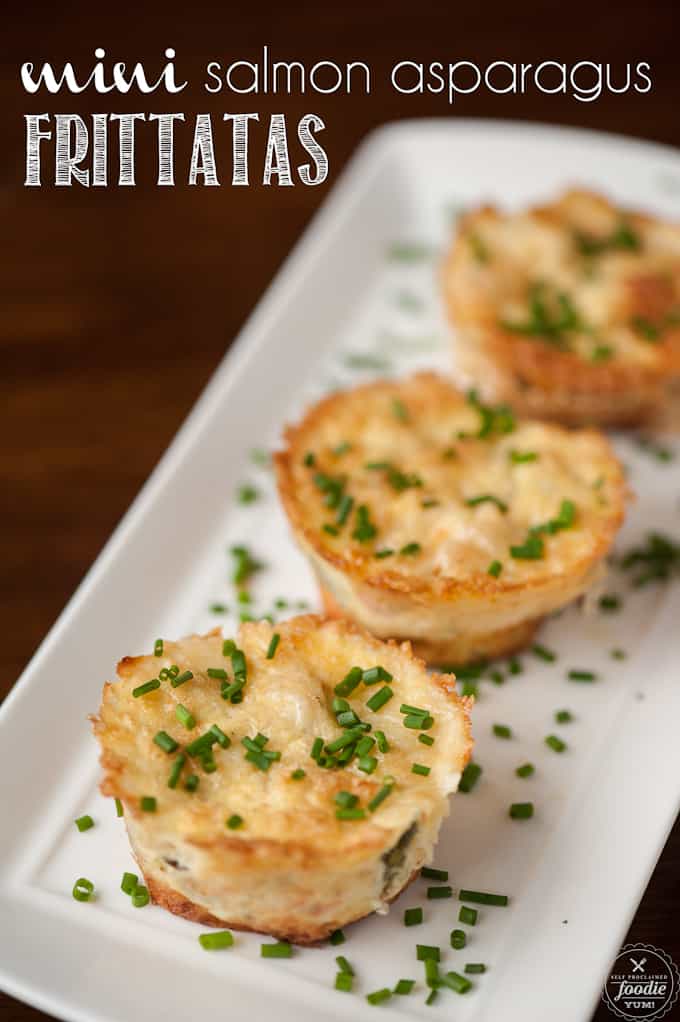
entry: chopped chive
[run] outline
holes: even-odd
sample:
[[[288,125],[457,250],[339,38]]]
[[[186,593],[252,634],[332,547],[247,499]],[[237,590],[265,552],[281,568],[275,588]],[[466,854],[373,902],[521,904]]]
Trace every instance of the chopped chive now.
[[[374,538],[377,533],[375,525],[371,522],[369,510],[367,505],[359,505],[356,510],[356,524],[351,537],[361,543],[367,542]]]
[[[447,870],[443,870],[427,866],[422,866],[420,874],[422,878],[429,879],[441,882],[446,882],[449,878],[449,873]]]
[[[340,971],[347,974],[351,976],[355,976],[354,970],[348,961],[344,956],[340,955],[335,957],[336,962]]]
[[[351,992],[353,984],[353,975],[343,971],[337,972],[334,986],[336,990],[347,992]]]
[[[142,811],[147,812],[155,812],[157,808],[157,801],[155,797],[149,796],[142,796],[140,799],[140,807]]]
[[[434,723],[433,717],[428,714],[423,716],[411,714],[407,714],[404,718],[402,722],[406,728],[424,731],[430,729]]]
[[[359,820],[365,819],[366,814],[364,809],[359,807],[354,808],[337,808],[335,814],[337,819],[342,821]]]
[[[345,677],[334,689],[335,694],[339,696],[346,696],[350,695],[362,680],[364,671],[359,667],[352,667]]]
[[[154,735],[153,742],[163,751],[169,754],[175,751],[179,748],[179,743],[163,730],[161,730]]]
[[[417,944],[416,946],[417,960],[422,961],[432,960],[436,962],[440,961],[441,954],[439,946],[433,946]]]
[[[516,450],[511,450],[509,453],[510,462],[514,464],[529,463],[538,459],[538,453],[530,451],[524,452]]]
[[[242,484],[237,491],[237,498],[239,503],[244,504],[248,504],[252,503],[258,499],[260,494],[256,487],[250,484]]]
[[[466,974],[482,974],[486,972],[486,965],[482,963],[467,963],[464,970]]]
[[[343,526],[346,522],[354,506],[354,498],[346,494],[341,500],[336,519],[337,526]]]
[[[375,739],[379,750],[382,754],[389,752],[390,747],[387,739],[383,731],[377,729],[375,733]]]
[[[150,898],[149,892],[147,887],[143,885],[138,885],[132,895],[131,900],[133,907],[138,908],[144,907],[149,904]]]
[[[184,783],[185,790],[189,792],[194,792],[198,788],[200,780],[196,774],[190,774],[186,779]]]
[[[263,566],[261,563],[254,559],[248,550],[242,546],[234,546],[229,550],[235,562],[234,570],[232,576],[232,581],[234,585],[241,586],[245,584],[255,572],[259,571]]]
[[[228,748],[231,744],[231,740],[221,729],[217,724],[213,724],[209,730],[208,734],[210,734],[219,745],[224,749]]]
[[[315,454],[309,450],[306,454],[303,460],[304,465],[307,467],[311,467],[315,465]]]
[[[210,729],[209,729],[186,746],[186,751],[189,756],[194,757],[202,755],[206,751],[210,749],[217,739]]]
[[[472,986],[471,982],[464,977],[452,970],[441,977],[441,982],[455,992],[461,994],[463,994],[470,990]]]
[[[118,798],[114,799],[116,809],[116,813],[117,817],[122,817],[124,813],[122,801]]]
[[[368,808],[371,813],[376,811],[382,803],[391,793],[395,784],[392,780],[388,781],[386,779],[385,783],[368,803]]]
[[[562,710],[556,711],[554,717],[556,722],[562,724],[569,723],[573,721],[573,716],[570,711],[565,709],[566,710]]]
[[[337,805],[342,808],[353,808],[357,805],[359,800],[357,795],[344,790],[336,793],[334,797],[334,800]]]
[[[541,537],[536,534],[530,534],[523,544],[515,545],[510,545],[510,555],[515,559],[535,560],[543,558],[544,553],[544,543]]]
[[[178,687],[188,681],[193,679],[194,675],[190,670],[186,670],[172,679],[171,680],[171,686],[174,688]]]
[[[531,647],[531,651],[539,658],[547,662],[554,662],[557,658],[556,653],[544,646],[539,644],[535,644]]]
[[[94,821],[91,816],[86,814],[78,818],[74,821],[77,828],[79,832],[84,832],[94,827]]]
[[[331,945],[336,946],[340,945],[344,943],[346,939],[344,934],[341,929],[337,929],[329,936],[329,941]]]
[[[482,773],[482,768],[476,762],[469,762],[462,771],[461,778],[459,783],[458,790],[464,793],[469,793],[473,789]]]
[[[381,681],[388,682],[393,680],[393,676],[384,668],[380,665],[362,671],[362,679],[365,685],[371,685]]]
[[[280,641],[280,633],[274,633],[269,644],[266,656],[266,659],[273,659]]]
[[[466,696],[471,696],[476,698],[478,695],[478,682],[471,680],[467,680],[463,682],[461,689],[461,695]]]
[[[431,989],[425,1002],[426,1006],[430,1006],[435,1003],[438,997],[438,989]]]
[[[569,670],[568,675],[568,679],[573,681],[590,682],[597,680],[597,675],[591,671],[576,669],[578,670]]]
[[[154,656],[159,657],[163,656],[164,644],[163,639],[156,639],[154,645]]]
[[[508,505],[496,496],[488,494],[481,495],[466,499],[464,503],[469,507],[474,507],[486,503],[492,503],[503,513],[508,512]]]
[[[215,668],[209,667],[206,672],[208,677],[218,680],[226,681],[228,678],[227,672],[222,668]]]
[[[494,724],[492,728],[493,733],[496,737],[504,739],[508,739],[512,738],[512,731],[510,727],[506,725],[500,724]]]
[[[527,802],[525,803],[512,803],[509,809],[509,816],[513,819],[517,819],[522,820],[531,818],[534,813],[534,806],[532,802]]]
[[[437,989],[440,985],[439,966],[438,962],[433,959],[426,959],[424,963],[425,969],[426,985],[432,989]]]
[[[599,605],[600,609],[606,612],[611,612],[618,611],[621,606],[621,598],[616,594],[603,594],[599,600]]]
[[[409,414],[404,402],[397,398],[394,398],[392,402],[392,410],[395,417],[402,422],[409,422]]]
[[[460,909],[458,919],[458,921],[466,925],[472,926],[476,925],[478,915],[478,911],[468,906],[463,905]]]
[[[123,873],[120,887],[123,892],[130,896],[132,895],[137,888],[138,884],[138,878],[136,874],[127,871]]]
[[[181,704],[177,704],[175,708],[175,715],[178,721],[188,730],[192,730],[196,725],[196,720],[192,713],[185,707]]]
[[[423,920],[423,912],[422,907],[415,907],[413,908],[409,908],[404,911],[404,926],[408,927],[421,924]]]
[[[374,557],[377,559],[383,559],[393,555],[395,553],[394,549],[390,548],[384,548],[375,552]]]
[[[378,762],[377,758],[369,755],[361,756],[358,760],[358,769],[367,774],[372,774],[376,769]]]
[[[515,771],[516,776],[522,778],[526,778],[533,775],[535,771],[535,766],[531,763],[526,763],[517,767]]]
[[[451,931],[450,940],[451,947],[457,950],[460,950],[464,948],[466,944],[466,935],[464,931],[459,929],[455,929]]]
[[[418,740],[423,744],[429,747],[433,745],[435,741],[434,737],[424,733],[418,734]]]
[[[240,815],[236,814],[232,814],[226,821],[226,825],[229,829],[234,830],[239,829],[244,823],[243,819]]]
[[[72,891],[72,895],[75,900],[82,902],[86,902],[90,900],[95,888],[93,883],[88,879],[84,877],[80,877],[74,883]]]
[[[153,679],[133,689],[132,694],[134,698],[137,698],[145,695],[160,688],[160,680],[157,679]]]
[[[393,691],[389,686],[385,685],[375,693],[367,700],[366,705],[369,709],[375,712],[379,711],[393,696]]]
[[[323,738],[317,737],[314,741],[312,747],[310,755],[312,759],[319,761],[318,760],[323,750],[324,744]]]
[[[503,567],[502,563],[498,560],[493,560],[490,564],[486,572],[493,577],[498,578],[502,571]]]
[[[226,613],[227,609],[226,605],[222,603],[212,603],[209,608],[211,613],[216,614],[222,614]]]
[[[428,887],[426,891],[428,900],[435,900],[444,899],[452,897],[453,893],[451,886],[447,885],[436,887]]]
[[[516,658],[512,658],[508,663],[508,669],[510,674],[515,675],[522,673],[523,669],[521,662]]]
[[[479,904],[507,907],[509,901],[508,896],[499,894],[464,889],[459,890],[459,900]]]
[[[198,935],[198,939],[201,947],[206,950],[217,950],[232,947],[234,943],[234,937],[230,930],[224,930],[222,931],[212,932]]]
[[[623,649],[617,648],[612,649],[610,654],[612,658],[618,660],[622,660],[626,658],[626,653]]]
[[[303,768],[298,768],[292,771],[290,775],[291,779],[297,781],[302,779],[306,777],[306,773]]]
[[[282,941],[270,944],[261,944],[261,957],[266,958],[291,958],[293,951],[291,943]]]
[[[412,763],[411,773],[423,776],[428,776],[430,773],[430,767],[422,764],[416,763]]]
[[[397,995],[409,995],[412,991],[415,984],[415,980],[409,979],[400,979],[396,985],[393,992]]]
[[[387,1000],[392,996],[392,992],[387,988],[383,988],[366,995],[366,999],[369,1004],[376,1006]]]
[[[550,734],[545,739],[545,744],[547,745],[556,752],[560,753],[566,750],[567,746],[565,742],[557,736]]]
[[[505,677],[500,670],[494,670],[489,673],[489,677],[492,682],[497,685],[505,684]]]
[[[400,714],[415,715],[423,717],[428,715],[429,711],[426,709],[408,704],[402,703],[399,709]]]
[[[174,789],[177,784],[186,760],[186,757],[182,752],[173,762],[167,784],[169,788]]]
[[[421,545],[416,542],[410,542],[404,546],[399,550],[400,555],[411,556],[419,554],[421,551]]]

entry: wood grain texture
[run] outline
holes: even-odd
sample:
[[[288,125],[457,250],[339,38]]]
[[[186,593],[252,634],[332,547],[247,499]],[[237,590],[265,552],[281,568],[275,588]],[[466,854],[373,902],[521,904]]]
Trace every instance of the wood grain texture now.
[[[3,226],[0,323],[3,501],[0,524],[3,570],[0,582],[3,628],[0,697],[6,693],[155,464],[234,336],[360,139],[376,124],[403,117],[460,115],[547,121],[593,127],[680,145],[676,5],[632,0],[613,7],[574,0],[566,9],[540,3],[461,5],[422,0],[417,6],[398,0],[389,5],[287,3],[274,12],[268,4],[253,0],[246,5],[201,11],[200,4],[114,5],[22,3],[5,14],[0,78],[3,151],[0,160],[0,210]],[[26,112],[185,110],[188,124],[177,133],[177,168],[188,168],[192,113],[259,110],[262,123],[270,111],[284,110],[291,123],[310,110],[324,118],[331,171],[329,182],[319,187],[189,188],[156,188],[155,134],[148,125],[139,135],[137,189],[23,189],[23,116]],[[17,69],[24,60],[89,63],[98,44],[121,60],[159,59],[165,46],[176,46],[181,74],[199,84],[207,60],[254,59],[265,41],[281,60],[368,60],[375,74],[372,96],[212,97],[197,86],[176,97],[27,97],[20,87]],[[654,89],[650,95],[605,96],[593,103],[535,93],[520,97],[480,94],[458,99],[452,111],[441,96],[400,96],[389,88],[387,69],[397,60],[602,60],[615,66],[646,59],[652,66]],[[627,938],[662,946],[680,963],[680,828],[675,826]],[[0,994],[0,1011],[7,1022],[35,1022],[48,1016]],[[254,175],[261,166],[265,130],[254,132]],[[230,172],[227,132],[218,143],[224,167]],[[593,1018],[598,1022],[612,1017],[602,1005]]]

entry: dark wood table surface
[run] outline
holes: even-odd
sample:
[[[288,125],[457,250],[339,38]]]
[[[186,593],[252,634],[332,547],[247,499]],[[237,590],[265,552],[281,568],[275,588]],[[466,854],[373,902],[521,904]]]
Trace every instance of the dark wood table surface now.
[[[353,3],[288,5],[274,13],[259,1],[215,15],[194,6],[117,5],[109,11],[88,5],[23,3],[4,13],[1,72],[3,146],[0,161],[0,199],[4,239],[0,256],[3,317],[0,322],[3,500],[0,525],[2,623],[0,697],[9,689],[160,456],[245,319],[362,136],[384,120],[421,116],[469,116],[556,121],[680,144],[677,6],[670,3],[570,4],[568,8],[540,3],[465,5],[398,1],[388,6]],[[138,188],[23,188],[24,113],[184,110],[189,125],[194,112],[259,111],[263,122],[271,111],[284,110],[292,127],[304,112],[323,116],[331,174],[321,187],[190,188],[184,183],[165,189],[155,187],[155,138],[150,126],[139,132]],[[504,97],[481,93],[458,100],[451,110],[442,96],[399,96],[386,85],[388,67],[398,59],[439,60],[600,60],[618,69],[642,59],[651,63],[654,86],[650,95],[605,95],[591,103],[537,93]],[[199,87],[207,60],[253,59],[266,41],[282,60],[370,61],[375,83],[371,96],[210,96]],[[177,67],[197,85],[176,97],[26,96],[17,74],[22,61],[69,61],[86,70],[98,45],[117,58],[161,66],[165,46],[178,49]],[[680,827],[675,826],[630,928],[629,940],[662,946],[680,963]],[[2,1019],[26,1022],[47,1016],[0,994]],[[186,174],[191,135],[188,126],[177,134],[178,181]],[[253,177],[261,173],[265,132],[253,131]],[[228,135],[219,142],[227,182],[230,176]],[[594,1017],[600,1022],[611,1017],[602,1005]]]

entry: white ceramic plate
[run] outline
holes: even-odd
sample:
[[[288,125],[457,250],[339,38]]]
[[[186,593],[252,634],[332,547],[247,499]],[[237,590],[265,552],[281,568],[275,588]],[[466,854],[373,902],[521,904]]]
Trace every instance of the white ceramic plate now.
[[[680,157],[666,148],[570,130],[444,120],[388,126],[368,139],[278,277],[156,470],[2,709],[0,736],[0,982],[8,992],[65,1019],[138,1022],[216,1017],[331,1020],[417,1017],[496,1022],[571,1022],[588,1018],[677,811],[680,792],[679,586],[634,590],[615,571],[606,586],[626,597],[617,615],[571,608],[544,628],[540,640],[560,654],[552,665],[526,653],[523,672],[499,686],[483,679],[473,721],[483,778],[473,793],[456,797],[438,848],[436,864],[450,868],[452,885],[508,893],[510,907],[482,909],[465,951],[452,951],[447,940],[459,910],[457,900],[426,902],[424,881],[416,881],[385,916],[350,926],[343,951],[358,971],[354,994],[333,991],[336,948],[298,950],[291,961],[262,961],[256,935],[239,935],[233,950],[209,954],[198,946],[200,928],[151,906],[137,911],[119,889],[121,873],[133,867],[121,820],[97,792],[97,752],[85,716],[98,708],[101,687],[121,655],[148,650],[157,635],[176,636],[220,623],[231,633],[236,619],[210,613],[213,601],[235,605],[228,581],[230,544],[245,543],[269,566],[254,582],[255,610],[265,614],[279,596],[316,603],[310,573],[289,539],[268,469],[255,467],[249,451],[275,444],[282,424],[331,386],[419,367],[450,368],[450,339],[436,293],[436,259],[457,209],[487,199],[513,204],[543,199],[571,182],[602,188],[619,200],[680,217]],[[651,529],[680,533],[678,470],[619,438],[618,443],[638,496],[618,546],[625,549]],[[437,1004],[426,1008],[422,966],[415,959],[415,941],[442,946],[446,968],[461,971],[465,962],[486,962],[488,970],[465,997],[442,991]],[[419,981],[414,993],[373,1008],[362,996],[404,977]],[[97,900],[83,905],[70,897],[73,881],[83,874],[96,882]],[[510,802],[534,800],[535,819],[519,824],[506,816]],[[261,489],[261,500],[246,508],[232,494],[246,480]],[[394,242],[428,246],[423,259],[395,258]],[[425,924],[404,929],[403,908],[424,904]],[[599,674],[592,685],[569,682],[567,668],[589,668]],[[544,746],[545,735],[558,731],[569,744],[561,756]],[[509,723],[517,736],[505,742],[490,736],[492,722]],[[529,759],[537,765],[534,778],[518,780],[513,768]],[[88,811],[97,827],[79,835],[72,820]],[[569,707],[576,721],[560,729],[552,715]],[[614,647],[626,648],[627,660],[611,659]]]

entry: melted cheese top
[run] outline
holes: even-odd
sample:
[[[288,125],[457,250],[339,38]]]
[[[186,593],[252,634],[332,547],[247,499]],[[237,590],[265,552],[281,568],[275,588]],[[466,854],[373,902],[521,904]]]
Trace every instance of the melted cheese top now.
[[[463,306],[477,319],[497,328],[511,323],[518,337],[527,337],[579,355],[585,362],[600,365],[618,362],[652,367],[667,348],[675,350],[680,346],[680,227],[618,209],[601,197],[587,192],[571,191],[554,204],[514,214],[501,214],[489,207],[465,218],[461,236],[468,255],[456,264],[466,279],[457,290]],[[560,296],[566,296],[578,320],[557,338],[524,332],[516,328],[532,321],[532,297],[542,301],[552,322],[560,321]]]
[[[451,580],[476,580],[485,586],[515,585],[563,572],[607,547],[623,513],[624,489],[621,468],[603,435],[591,430],[572,431],[532,421],[518,421],[509,433],[500,431],[508,425],[507,416],[498,418],[487,436],[479,437],[486,413],[443,380],[431,374],[420,374],[406,381],[374,384],[329,398],[310,412],[306,420],[289,434],[294,499],[309,538],[323,556],[361,572],[364,577],[419,580],[436,589]],[[510,547],[524,545],[531,530],[558,519],[565,500],[574,506],[573,525],[553,532],[542,530],[543,556],[536,560],[512,557]],[[343,480],[343,494],[353,502],[344,525],[338,522],[342,507],[328,508],[324,477]],[[358,507],[364,505],[376,535],[362,541],[357,537]],[[500,560],[503,569],[497,580],[489,575],[490,564]],[[310,466],[306,452],[313,452],[315,462]]]
[[[125,799],[126,810],[138,814],[139,798],[152,795],[157,801],[156,813],[141,813],[147,824],[199,843],[230,838],[318,842],[320,854],[390,842],[421,815],[440,808],[442,798],[455,789],[469,750],[466,715],[451,678],[433,679],[407,649],[377,641],[346,624],[305,615],[273,626],[266,622],[242,624],[237,641],[247,660],[247,679],[242,701],[235,704],[221,698],[221,682],[207,675],[208,668],[224,669],[232,677],[231,660],[222,654],[223,640],[220,632],[165,643],[163,656],[128,657],[119,664],[119,681],[107,685],[95,730],[103,748],[104,792]],[[379,665],[394,676],[389,683],[394,695],[380,710],[372,711],[365,703],[384,683],[360,684],[346,699],[359,718],[385,733],[390,751],[370,751],[379,761],[372,775],[360,771],[357,758],[345,767],[323,768],[309,755],[316,736],[328,743],[343,734],[332,709],[333,690],[354,664],[365,669]],[[205,774],[199,758],[188,759],[175,790],[166,786],[171,767],[180,750],[167,754],[152,741],[162,729],[184,747],[216,723],[232,742],[227,750],[213,744],[216,771]],[[364,810],[387,776],[395,778],[393,790],[376,811],[357,821],[336,820],[335,794],[343,790],[356,795]],[[429,708],[435,721],[429,733],[436,741],[429,748],[418,741],[418,731],[405,728],[399,708],[403,702]],[[156,691],[134,698],[131,691],[171,665],[194,672],[193,679],[175,688],[166,679]],[[259,732],[269,737],[265,749],[282,753],[266,772],[245,758],[244,737],[254,738]],[[175,717],[176,704],[183,704],[196,718],[196,727],[188,732]],[[184,779],[193,772],[201,779],[194,794],[184,790]],[[228,830],[226,820],[235,813],[245,821],[239,830]],[[274,630],[281,638],[273,659],[266,656]],[[431,767],[429,777],[410,772],[414,761]],[[294,781],[290,773],[301,768],[307,776]]]

